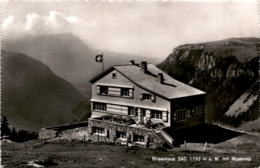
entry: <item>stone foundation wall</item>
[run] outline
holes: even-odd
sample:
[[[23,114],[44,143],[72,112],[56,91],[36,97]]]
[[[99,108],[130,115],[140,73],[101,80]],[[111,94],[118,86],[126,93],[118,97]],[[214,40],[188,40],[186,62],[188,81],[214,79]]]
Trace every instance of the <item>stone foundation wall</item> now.
[[[42,128],[39,132],[39,138],[41,139],[52,140],[59,139],[76,140],[88,140],[89,138],[89,136],[88,127],[81,127],[77,128],[69,129],[66,130],[58,131],[51,129]]]
[[[42,128],[39,132],[39,138],[42,139],[51,139],[56,137],[57,131],[44,128]]]
[[[90,118],[88,121],[88,127],[79,127],[71,129],[59,130],[59,127],[51,128],[42,128],[39,132],[39,137],[40,139],[51,140],[63,139],[72,140],[86,140],[84,141],[90,140],[94,142],[107,142],[132,146],[136,146],[149,147],[154,148],[163,146],[163,143],[161,138],[156,134],[154,130],[150,129],[144,128],[133,127],[126,125],[104,121]],[[92,133],[92,128],[95,127],[101,128],[105,129],[103,134]],[[118,131],[125,132],[126,134],[126,138],[117,138],[116,136],[116,132]],[[144,136],[144,142],[140,142],[134,141],[134,135]]]
[[[88,140],[89,138],[88,128],[86,127],[79,127],[81,128],[76,128],[68,130],[63,131],[61,137],[61,139],[76,140]]]
[[[163,145],[162,141],[154,131],[150,129],[133,127],[121,124],[107,122],[105,121],[94,119],[89,119],[88,122],[88,126],[89,138],[91,141],[98,142],[106,142],[128,144],[129,146],[134,145],[155,148]],[[126,141],[122,143],[122,139],[116,138],[116,131],[126,132]],[[92,127],[104,128],[104,134],[102,134],[92,133]],[[144,136],[144,142],[140,143],[141,142],[134,142],[134,138],[133,140],[134,135],[137,135]]]

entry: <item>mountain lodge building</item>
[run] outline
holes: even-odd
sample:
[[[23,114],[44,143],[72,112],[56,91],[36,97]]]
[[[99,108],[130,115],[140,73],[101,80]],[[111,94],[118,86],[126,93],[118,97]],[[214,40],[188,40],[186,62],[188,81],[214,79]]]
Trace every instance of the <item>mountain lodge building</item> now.
[[[124,65],[114,66],[94,78],[90,82],[92,85],[92,91],[91,104],[92,116],[88,120],[88,125],[89,139],[93,141],[101,141],[132,145],[138,145],[150,147],[155,147],[162,144],[172,145],[174,140],[164,129],[170,127],[175,130],[182,128],[190,127],[204,123],[205,105],[204,101],[206,93],[176,80],[165,73],[155,66],[144,61],[137,65],[132,59],[128,65]]]

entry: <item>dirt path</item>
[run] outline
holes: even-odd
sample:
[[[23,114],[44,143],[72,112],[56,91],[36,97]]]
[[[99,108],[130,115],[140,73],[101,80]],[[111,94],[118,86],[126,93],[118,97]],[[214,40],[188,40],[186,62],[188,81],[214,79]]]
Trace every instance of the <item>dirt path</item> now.
[[[233,131],[242,133],[246,134],[253,135],[260,137],[260,134],[258,133],[254,133],[246,131],[241,130],[234,128],[233,128],[229,126],[224,125],[222,124],[214,123],[211,125],[215,125],[220,127],[226,129]]]

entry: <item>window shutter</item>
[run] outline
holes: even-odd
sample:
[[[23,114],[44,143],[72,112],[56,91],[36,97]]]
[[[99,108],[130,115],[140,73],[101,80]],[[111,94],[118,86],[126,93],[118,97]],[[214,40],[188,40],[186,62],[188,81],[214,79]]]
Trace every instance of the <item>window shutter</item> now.
[[[133,89],[129,89],[129,97],[133,97]]]
[[[151,118],[151,110],[150,109],[146,109],[146,116],[150,118]]]
[[[156,96],[153,94],[151,97],[152,102],[155,102],[156,100]]]
[[[174,111],[173,116],[174,121],[178,120],[177,119],[177,114],[176,116],[177,111]]]
[[[163,113],[162,116],[163,121],[166,122],[167,122],[168,118],[168,112],[166,111],[161,112]]]
[[[138,108],[135,108],[135,116],[138,116]]]
[[[109,130],[108,129],[104,129],[104,132],[105,136],[109,138],[108,136],[109,134]]]
[[[97,86],[97,93],[100,94],[100,86]]]
[[[139,97],[140,100],[143,100],[143,94],[140,94]]]

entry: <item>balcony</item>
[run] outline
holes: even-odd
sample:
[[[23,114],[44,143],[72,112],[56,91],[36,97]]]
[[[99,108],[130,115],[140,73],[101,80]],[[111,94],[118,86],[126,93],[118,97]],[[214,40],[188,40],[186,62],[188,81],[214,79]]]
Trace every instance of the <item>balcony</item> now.
[[[132,118],[124,116],[125,117],[121,116],[110,115],[107,115],[103,116],[95,118],[95,120],[99,120],[111,123],[121,124],[126,125],[130,125],[135,124],[135,122]]]

